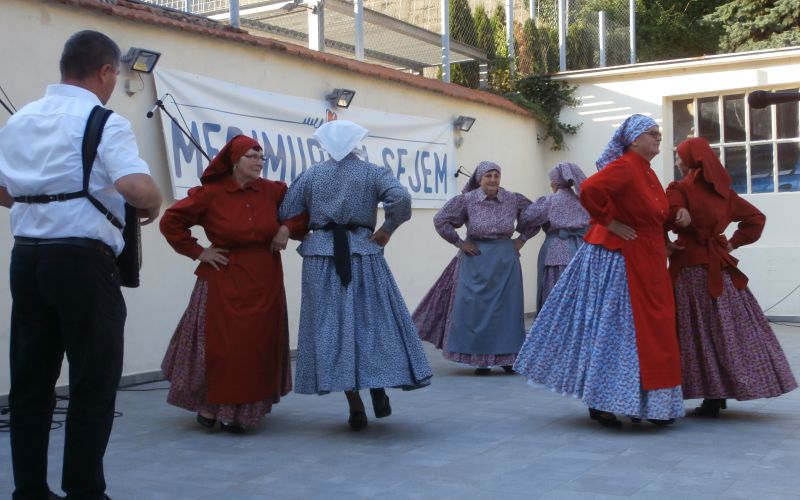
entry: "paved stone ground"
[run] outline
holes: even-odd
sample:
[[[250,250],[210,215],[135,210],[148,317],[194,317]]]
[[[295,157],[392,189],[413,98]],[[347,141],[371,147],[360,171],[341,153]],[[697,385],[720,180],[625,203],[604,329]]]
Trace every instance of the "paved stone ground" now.
[[[435,374],[432,386],[414,392],[389,391],[395,414],[382,420],[371,419],[367,430],[355,434],[346,426],[347,408],[343,395],[311,396],[289,394],[256,432],[241,436],[202,430],[194,421],[193,414],[165,405],[165,382],[135,387],[138,391],[120,391],[117,408],[123,414],[116,420],[105,462],[110,494],[115,500],[184,499],[411,499],[416,498],[501,499],[777,499],[800,498],[800,390],[772,400],[732,402],[719,420],[687,418],[668,428],[626,423],[622,429],[606,429],[590,421],[581,402],[527,386],[522,376],[502,374],[499,370],[487,377],[474,377],[471,369],[443,360],[439,352],[428,350]],[[800,375],[800,325],[774,326],[796,372]],[[0,433],[0,498],[10,498],[12,484],[8,433]],[[50,485],[59,486],[63,428],[51,433]],[[696,406],[697,401],[687,401],[687,410]]]

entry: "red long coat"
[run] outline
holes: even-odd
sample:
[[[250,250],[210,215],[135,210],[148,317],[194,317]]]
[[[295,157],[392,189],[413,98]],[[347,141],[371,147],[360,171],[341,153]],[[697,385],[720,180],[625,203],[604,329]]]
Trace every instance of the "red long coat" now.
[[[704,264],[708,266],[708,289],[711,296],[717,299],[722,293],[723,289],[722,268],[727,268],[736,289],[743,289],[747,286],[748,278],[737,267],[738,260],[729,254],[727,247],[729,242],[733,248],[757,241],[763,230],[767,218],[759,210],[730,189],[725,198],[717,194],[712,185],[704,181],[699,169],[692,169],[684,179],[670,184],[666,191],[672,213],[683,207],[689,211],[692,221],[689,227],[674,229],[678,235],[677,244],[685,249],[674,252],[670,258],[670,273],[675,280],[680,270],[686,267]],[[723,233],[731,222],[739,222],[737,229],[729,241]]]
[[[610,250],[620,250],[624,257],[636,335],[642,388],[648,390],[674,387],[682,384],[673,292],[666,264],[665,234],[668,224],[669,207],[665,193],[657,177],[646,160],[635,152],[629,151],[596,174],[588,178],[581,186],[581,202],[592,217],[591,226],[584,239],[588,243],[600,245]],[[628,242],[610,232],[606,227],[614,219],[633,228],[638,236]]]
[[[190,189],[187,197],[166,210],[161,220],[160,227],[169,244],[179,253],[196,260],[203,249],[191,235],[190,228],[197,225],[202,227],[213,246],[229,250],[229,263],[216,272],[210,264],[201,263],[194,274],[209,283],[205,320],[205,353],[209,404],[240,404],[265,400],[281,394],[282,378],[288,360],[288,332],[286,304],[280,253],[270,251],[270,244],[280,225],[276,214],[287,189],[285,183],[259,179],[243,188],[230,176],[224,176],[221,180]],[[285,223],[295,238],[306,232],[307,217],[303,215]]]

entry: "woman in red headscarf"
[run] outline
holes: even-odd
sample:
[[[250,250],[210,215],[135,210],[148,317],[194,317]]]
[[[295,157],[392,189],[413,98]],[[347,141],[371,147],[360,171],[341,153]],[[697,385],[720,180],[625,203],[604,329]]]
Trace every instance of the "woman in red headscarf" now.
[[[211,429],[218,419],[223,430],[238,433],[255,426],[279,399],[291,390],[287,316],[280,251],[285,249],[289,237],[301,237],[306,232],[307,220],[305,214],[281,223],[278,218],[278,209],[287,190],[286,184],[261,178],[263,163],[262,149],[256,141],[240,134],[229,141],[211,162],[201,177],[201,186],[190,189],[187,197],[177,202],[164,213],[159,227],[169,243],[180,254],[201,261],[196,271],[197,279],[189,304],[175,331],[162,364],[162,371],[171,384],[167,402],[197,413],[198,424]],[[202,226],[211,245],[204,249],[190,233],[192,226]]]
[[[767,219],[759,210],[736,194],[731,188],[732,180],[707,141],[702,138],[691,138],[678,145],[677,165],[684,177],[679,181],[671,183],[666,192],[673,212],[681,208],[688,209],[692,222],[688,227],[675,229],[678,237],[670,257],[670,273],[674,283],[683,380],[684,399],[704,398],[702,405],[695,410],[694,415],[717,417],[720,410],[726,408],[726,398],[745,400],[777,396],[795,389],[797,384],[784,354],[763,312],[747,287],[747,277],[737,267],[738,260],[730,254],[735,248],[758,241]],[[733,222],[740,223],[731,238],[727,239],[723,232]]]

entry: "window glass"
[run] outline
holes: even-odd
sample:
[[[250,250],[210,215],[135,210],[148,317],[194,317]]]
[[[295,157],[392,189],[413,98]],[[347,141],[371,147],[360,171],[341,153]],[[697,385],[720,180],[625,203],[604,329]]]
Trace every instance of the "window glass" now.
[[[711,143],[720,143],[719,111],[718,107],[719,97],[706,97],[697,99],[698,107],[698,120],[699,136],[706,138]]]
[[[730,175],[733,181],[732,188],[739,194],[747,193],[747,177],[746,148],[743,146],[737,146],[735,147],[728,147],[724,148],[724,164]]]
[[[753,145],[750,152],[751,170],[751,193],[761,193],[774,192],[773,161],[773,144],[763,144],[761,145]]]
[[[800,191],[800,143],[783,143],[778,145],[778,192]]]
[[[788,103],[782,103],[775,106],[776,110],[777,124],[777,138],[781,139],[790,138],[797,138],[800,134],[800,127],[798,123],[798,112],[800,103],[796,102],[790,102]],[[789,89],[789,91],[797,92],[799,89]]]
[[[724,140],[726,143],[731,142],[742,142],[746,140],[745,116],[745,102],[743,94],[723,96],[724,124]]]
[[[774,106],[768,106],[762,109],[750,108],[750,140],[754,141],[761,140],[768,140],[772,139],[772,135],[771,110]]]
[[[673,101],[673,146],[677,146],[681,142],[686,139],[694,136],[694,103],[692,99]]]

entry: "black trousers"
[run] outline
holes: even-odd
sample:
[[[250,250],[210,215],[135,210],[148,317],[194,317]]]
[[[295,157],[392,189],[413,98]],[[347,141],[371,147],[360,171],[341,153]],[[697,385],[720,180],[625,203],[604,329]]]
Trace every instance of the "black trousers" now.
[[[11,387],[9,397],[12,458],[15,484],[13,500],[38,500],[47,498],[47,464],[49,435],[54,405],[54,390],[65,352],[69,363],[69,406],[66,420],[62,488],[71,500],[91,500],[103,498],[105,487],[103,459],[113,423],[115,398],[122,370],[124,325],[126,310],[119,283],[119,273],[113,258],[96,249],[67,245],[37,245],[25,246],[17,244],[12,251],[10,274],[12,305],[10,344]]]

